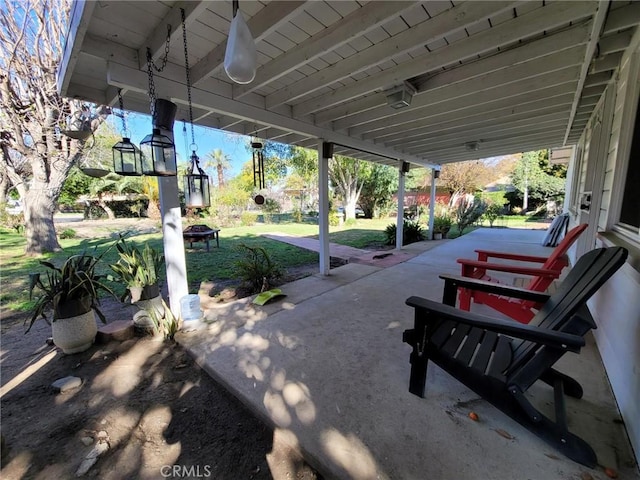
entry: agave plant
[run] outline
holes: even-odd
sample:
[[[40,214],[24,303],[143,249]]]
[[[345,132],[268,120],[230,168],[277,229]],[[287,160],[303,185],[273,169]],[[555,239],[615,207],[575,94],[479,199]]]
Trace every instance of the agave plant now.
[[[39,261],[47,270],[45,279],[41,273],[30,273],[30,299],[37,288],[43,293],[37,300],[33,310],[33,316],[24,323],[28,326],[26,333],[30,330],[36,320],[41,317],[49,323],[46,313],[48,309],[53,309],[53,321],[85,313],[93,309],[104,324],[106,320],[99,308],[99,292],[103,291],[116,297],[109,286],[102,282],[106,275],[96,274],[96,266],[106,251],[99,256],[83,253],[68,257],[60,268],[47,261]]]

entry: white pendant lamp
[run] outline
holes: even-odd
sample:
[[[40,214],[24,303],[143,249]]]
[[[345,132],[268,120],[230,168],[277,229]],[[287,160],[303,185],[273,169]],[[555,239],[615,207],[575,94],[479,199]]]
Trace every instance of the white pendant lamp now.
[[[247,84],[253,81],[255,77],[257,65],[257,54],[254,40],[248,27],[244,20],[241,12],[238,7],[238,0],[233,0],[233,19],[230,26],[230,30],[225,53],[224,64],[224,69],[231,80],[239,84]]]

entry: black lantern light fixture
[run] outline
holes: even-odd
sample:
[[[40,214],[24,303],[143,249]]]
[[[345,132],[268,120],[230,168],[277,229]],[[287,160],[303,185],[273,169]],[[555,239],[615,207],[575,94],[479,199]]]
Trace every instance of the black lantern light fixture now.
[[[177,166],[175,146],[171,138],[161,133],[160,128],[154,128],[151,134],[147,135],[141,142],[140,147],[142,151],[142,170],[143,174],[153,176],[173,176],[177,175]],[[168,30],[165,51],[165,55],[162,61],[162,66],[159,68],[154,64],[150,48],[147,48],[147,69],[149,86],[150,112],[155,123],[157,111],[156,110],[156,96],[153,75],[153,67],[159,72],[163,70],[166,65],[168,57],[170,40],[171,27],[169,25]]]
[[[141,151],[137,146],[130,141],[127,131],[123,101],[121,90],[118,88],[118,97],[123,136],[122,140],[115,144],[112,148],[112,152],[114,168],[114,172],[119,175],[128,176],[138,176],[142,175]]]
[[[200,167],[199,162],[199,158],[196,153],[197,149],[195,142],[193,119],[193,113],[191,97],[191,83],[188,56],[187,40],[185,20],[185,11],[181,8],[185,64],[188,103],[191,132],[191,138],[192,142],[190,147],[192,151],[190,158],[191,162],[188,168],[184,181],[184,188],[185,202],[187,207],[195,207],[202,208],[210,206],[210,197],[209,178]]]
[[[154,128],[151,134],[148,135],[141,141],[140,145],[142,152],[142,168],[143,174],[153,176],[175,176],[177,172],[175,146],[172,140],[161,132],[159,128]]]

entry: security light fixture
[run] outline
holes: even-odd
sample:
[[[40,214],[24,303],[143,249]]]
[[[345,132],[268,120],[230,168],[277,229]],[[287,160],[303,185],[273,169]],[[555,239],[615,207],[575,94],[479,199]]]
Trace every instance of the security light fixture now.
[[[478,141],[471,141],[464,144],[464,145],[467,151],[475,151],[479,150],[480,144],[480,142]]]
[[[405,81],[403,84],[394,87],[385,91],[387,103],[391,108],[398,109],[408,107],[411,103],[412,98],[416,91],[414,87],[410,83]]]

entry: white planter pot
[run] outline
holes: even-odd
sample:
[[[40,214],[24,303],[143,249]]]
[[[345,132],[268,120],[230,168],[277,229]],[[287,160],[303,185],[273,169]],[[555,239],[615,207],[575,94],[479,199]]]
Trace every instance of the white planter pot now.
[[[52,322],[52,331],[54,344],[62,349],[65,354],[69,354],[82,352],[90,348],[94,341],[97,333],[97,326],[94,311],[92,310],[84,314],[73,317],[58,319]]]
[[[158,296],[150,299],[145,300],[141,300],[134,302],[137,307],[148,312],[155,311],[159,318],[164,318],[165,315],[164,306],[162,302],[162,298],[159,294]]]

